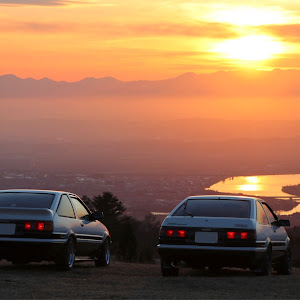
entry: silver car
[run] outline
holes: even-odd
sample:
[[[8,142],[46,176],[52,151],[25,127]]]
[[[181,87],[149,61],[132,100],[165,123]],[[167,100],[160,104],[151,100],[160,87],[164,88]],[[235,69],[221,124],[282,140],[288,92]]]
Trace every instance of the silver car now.
[[[161,257],[161,268],[163,276],[178,276],[179,266],[197,267],[201,268],[208,267],[215,270],[224,267],[234,267],[249,268],[258,274],[270,275],[273,267],[280,274],[291,274],[291,255],[290,240],[283,226],[290,226],[290,222],[286,220],[279,220],[268,204],[262,200],[257,198],[238,196],[221,196],[193,196],[185,199],[165,218],[160,229],[158,251]]]
[[[91,213],[87,207],[78,196],[72,193],[48,190],[0,190],[0,259],[5,259],[17,263],[38,262],[44,260],[51,261],[55,261],[59,268],[67,270],[71,269],[76,260],[94,260],[96,266],[107,266],[110,261],[110,246],[111,238],[108,230],[100,221],[102,214],[98,213]]]

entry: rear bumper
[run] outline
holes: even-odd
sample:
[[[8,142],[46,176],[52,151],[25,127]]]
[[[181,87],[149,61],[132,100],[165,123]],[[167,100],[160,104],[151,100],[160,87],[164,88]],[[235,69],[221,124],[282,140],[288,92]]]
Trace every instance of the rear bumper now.
[[[12,239],[4,238],[0,238],[0,259],[5,259],[10,261],[15,260],[35,261],[50,260],[48,261],[54,260],[57,255],[62,252],[64,245],[66,241],[62,239],[61,240],[49,239],[40,239],[10,238]]]
[[[208,246],[186,245],[177,245],[159,244],[157,247],[160,256],[166,257],[173,261],[185,261],[188,265],[195,266],[211,266],[215,265],[219,266],[240,267],[255,267],[263,258],[267,247],[255,248],[257,247],[228,247]]]

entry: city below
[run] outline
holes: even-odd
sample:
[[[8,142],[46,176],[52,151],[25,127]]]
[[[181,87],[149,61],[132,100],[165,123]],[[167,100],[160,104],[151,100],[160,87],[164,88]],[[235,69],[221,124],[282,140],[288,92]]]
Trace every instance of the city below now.
[[[0,189],[13,189],[17,188],[30,189],[47,189],[60,190],[72,192],[77,194],[81,197],[85,195],[91,197],[101,194],[106,191],[113,193],[126,207],[126,214],[142,220],[144,216],[151,213],[155,215],[159,221],[162,221],[166,214],[172,210],[179,202],[188,196],[193,195],[218,194],[222,193],[212,190],[208,188],[221,181],[225,181],[228,176],[224,175],[211,175],[207,176],[201,175],[149,175],[127,174],[101,174],[71,173],[35,171],[16,170],[0,170]],[[300,226],[299,213],[297,209],[299,199],[291,197],[290,198],[260,197],[268,201],[277,213],[279,212],[282,218],[287,218],[291,220],[292,226]],[[287,214],[288,210],[295,213]]]

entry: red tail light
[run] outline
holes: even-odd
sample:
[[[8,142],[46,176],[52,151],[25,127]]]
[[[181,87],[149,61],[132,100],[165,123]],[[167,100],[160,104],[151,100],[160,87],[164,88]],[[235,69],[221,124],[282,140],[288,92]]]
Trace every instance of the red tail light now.
[[[40,231],[44,231],[45,229],[45,222],[37,222],[37,230]]]
[[[173,235],[173,230],[167,230],[167,237],[172,237]]]
[[[241,232],[240,235],[241,239],[248,239],[248,235],[247,232]]]
[[[24,222],[24,230],[27,231],[31,231],[48,232],[52,232],[53,230],[53,222],[49,221],[28,221]]]
[[[254,235],[250,233],[248,235],[248,232],[239,232],[229,231],[231,232],[227,232],[227,239],[232,239],[230,240],[234,239],[237,240],[241,239],[243,240],[247,240],[251,239],[251,236],[255,236]]]
[[[178,230],[177,233],[178,233],[178,237],[183,238],[187,237],[186,236],[186,231],[184,230]]]
[[[25,222],[24,224],[24,228],[26,231],[31,230],[31,222]]]
[[[186,238],[187,234],[186,235],[186,230],[182,230],[162,229],[160,232],[160,236],[162,237],[166,237],[164,236],[171,238],[171,237],[176,238]]]
[[[227,239],[235,239],[235,234],[237,233],[233,232],[227,232]]]

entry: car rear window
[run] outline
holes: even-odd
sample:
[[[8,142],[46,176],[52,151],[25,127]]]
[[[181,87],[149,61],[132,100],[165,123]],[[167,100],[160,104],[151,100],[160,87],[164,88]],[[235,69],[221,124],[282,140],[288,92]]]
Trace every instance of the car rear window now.
[[[180,207],[175,212],[172,216],[186,216],[190,215],[191,216],[208,217],[241,218],[250,218],[250,202],[246,200],[230,200],[210,199],[192,200],[188,200]]]
[[[54,194],[42,193],[22,193],[20,192],[16,193],[10,192],[6,192],[4,193],[0,193],[0,207],[13,207],[34,208],[50,208],[52,203],[55,196]]]

